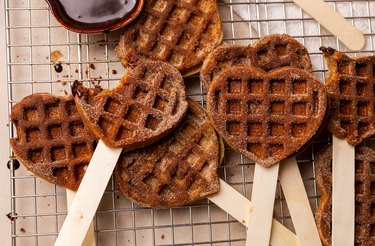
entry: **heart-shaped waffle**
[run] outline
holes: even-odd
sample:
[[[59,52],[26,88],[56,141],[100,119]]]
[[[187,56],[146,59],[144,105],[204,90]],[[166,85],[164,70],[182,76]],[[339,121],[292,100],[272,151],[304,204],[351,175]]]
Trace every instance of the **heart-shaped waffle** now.
[[[237,66],[222,71],[211,84],[207,96],[207,109],[215,128],[231,147],[263,166],[268,167],[289,156],[301,148],[317,131],[323,120],[327,105],[326,93],[322,84],[311,74],[303,70],[291,67],[284,67],[267,73],[258,68]]]
[[[28,96],[23,99],[13,107],[10,116],[11,120],[15,125],[17,132],[17,137],[10,140],[11,145],[16,156],[26,168],[35,174],[52,183],[63,186],[72,190],[77,190],[80,183],[85,172],[86,167],[89,163],[97,142],[97,138],[85,127],[77,111],[74,100],[72,96],[58,97],[48,94],[40,93]]]
[[[185,114],[188,106],[185,93],[185,89],[181,75],[178,70],[165,62],[144,60],[138,62],[127,69],[126,73],[117,87],[111,90],[101,91],[96,88],[90,89],[84,88],[81,83],[76,81],[73,87],[77,108],[85,123],[107,146],[114,147],[122,147],[126,150],[144,146],[152,143],[169,133],[172,129],[176,127]]]
[[[272,34],[263,37],[251,46],[235,45],[230,45],[226,44],[219,47],[209,54],[203,63],[200,75],[200,78],[204,86],[208,89],[210,83],[220,71],[232,66],[238,65],[258,67],[267,72],[271,70],[287,66],[291,66],[306,70],[307,71],[311,71],[312,67],[311,61],[307,49],[295,39],[286,34]]]
[[[218,8],[215,0],[150,0],[146,2],[143,10],[138,19],[128,26],[125,30],[116,49],[116,54],[124,65],[134,62],[143,57],[151,59],[164,61],[169,63],[178,69],[183,75],[187,75],[197,73],[199,68],[206,57],[214,48],[221,44],[223,36]]]
[[[215,131],[210,122],[205,110],[196,103],[189,99],[189,108],[183,122],[167,137],[155,144],[138,149],[122,154],[117,165],[116,174],[116,178],[119,190],[126,197],[146,207],[158,207],[162,208],[179,206],[191,203],[195,201],[206,197],[219,191],[219,181],[217,173],[217,169],[219,164],[219,142]]]
[[[355,217],[355,245],[375,245],[375,174],[375,151],[368,147],[364,146],[356,147],[355,160]],[[320,202],[315,215],[318,230],[323,243],[326,246],[331,245],[332,226],[332,145],[326,147],[315,156],[315,169],[317,185],[321,194]]]
[[[331,101],[331,112],[328,118],[327,128],[335,135],[340,138],[344,138],[353,146],[360,144],[365,139],[375,134],[375,81],[374,77],[375,65],[375,56],[361,57],[351,58],[342,53],[330,48],[321,47],[321,49],[328,64],[328,75],[326,81],[326,88],[328,97]]]

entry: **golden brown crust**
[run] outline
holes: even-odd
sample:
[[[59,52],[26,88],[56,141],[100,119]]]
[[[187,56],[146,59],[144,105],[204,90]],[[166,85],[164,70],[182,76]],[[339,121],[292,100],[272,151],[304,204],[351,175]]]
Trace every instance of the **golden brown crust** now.
[[[310,72],[312,68],[311,61],[307,49],[295,39],[285,34],[272,34],[263,37],[252,46],[234,45],[223,44],[210,53],[203,63],[200,75],[200,78],[204,86],[208,89],[209,85],[214,78],[220,71],[230,67],[238,65],[258,67],[263,70],[268,72],[268,71],[286,66],[293,66]]]
[[[111,90],[105,90],[98,93],[93,89],[84,89],[78,81],[73,87],[77,108],[85,123],[92,131],[96,135],[108,146],[113,147],[122,147],[127,150],[144,146],[154,142],[166,135],[175,128],[184,116],[187,109],[187,104],[183,80],[180,73],[176,69],[164,62],[144,60],[145,61],[139,61],[128,68],[126,73],[117,87]]]
[[[321,47],[321,49],[328,64],[328,75],[326,79],[326,86],[328,97],[331,101],[331,110],[327,124],[327,128],[337,137],[346,139],[348,143],[354,146],[359,144],[365,139],[375,134],[375,109],[374,105],[375,101],[374,92],[374,72],[375,56],[361,57],[351,58],[342,53],[330,48]]]
[[[213,194],[219,191],[219,181],[217,173],[217,169],[219,164],[219,146],[218,139],[205,111],[196,103],[189,99],[189,106],[187,114],[183,122],[169,135],[155,144],[148,146],[122,154],[117,165],[116,174],[116,179],[120,192],[126,197],[143,206],[163,208],[185,205]]]
[[[261,165],[268,167],[289,156],[298,150],[313,137],[323,121],[327,105],[326,93],[322,84],[311,74],[303,70],[291,67],[285,67],[266,73],[258,68],[237,66],[225,70],[218,74],[210,86],[207,96],[207,109],[214,126],[219,133],[231,147]]]
[[[145,5],[143,10],[139,17],[133,23],[126,27],[124,32],[116,49],[116,53],[123,65],[127,65],[145,57],[150,59],[163,61],[169,63],[175,67],[183,74],[192,74],[192,72],[197,72],[206,56],[216,47],[221,44],[223,37],[219,12],[215,0],[193,0],[189,1],[163,0],[149,0]]]
[[[84,125],[76,109],[73,97],[71,96],[59,97],[44,93],[38,93],[26,97],[13,107],[10,117],[16,127],[17,133],[17,137],[10,140],[11,145],[16,156],[26,168],[38,176],[50,182],[67,188],[73,190],[77,190],[96,146],[97,139]]]
[[[375,234],[374,229],[375,221],[374,217],[375,211],[375,207],[374,203],[375,199],[375,170],[375,151],[365,146],[356,147],[355,160],[355,192],[356,190],[355,199],[355,245],[361,245],[366,246],[375,245]],[[331,228],[332,220],[332,146],[328,146],[317,154],[315,160],[315,168],[317,185],[321,195],[321,199],[315,215],[319,234],[324,245],[331,245],[331,236],[332,232]]]

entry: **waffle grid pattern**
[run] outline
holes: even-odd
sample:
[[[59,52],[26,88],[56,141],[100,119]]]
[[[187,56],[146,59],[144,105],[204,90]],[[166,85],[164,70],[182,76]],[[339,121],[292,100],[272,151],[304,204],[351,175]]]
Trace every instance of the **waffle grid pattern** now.
[[[161,207],[167,207],[190,203],[196,200],[218,191],[219,187],[217,176],[218,157],[218,145],[217,138],[214,131],[202,109],[191,109],[190,106],[185,120],[187,120],[166,139],[154,146],[141,150],[137,150],[121,155],[117,170],[117,179],[120,189],[124,195],[137,202],[146,206]],[[150,192],[144,193],[145,189]]]
[[[144,11],[148,11],[135,27],[136,31],[131,30],[125,33],[124,36],[131,35],[131,37],[126,37],[122,44],[126,46],[134,42],[133,48],[138,52],[150,58],[168,62],[181,71],[188,69],[202,62],[204,55],[214,47],[221,40],[220,33],[216,30],[220,28],[220,21],[216,6],[214,1],[200,0],[183,1],[165,0],[158,0],[154,1],[149,1]]]
[[[211,86],[209,96],[213,96],[213,118],[219,129],[226,136],[232,139],[240,138],[238,149],[255,156],[254,160],[270,160],[276,156],[286,157],[286,151],[297,147],[301,147],[305,140],[313,135],[312,129],[319,123],[318,115],[319,107],[319,91],[306,73],[298,69],[278,71],[268,75],[255,69],[249,68],[235,68],[223,72]],[[295,75],[289,77],[289,72]],[[220,119],[224,117],[224,122]]]
[[[331,112],[328,126],[332,131],[336,132],[342,137],[347,137],[349,142],[353,145],[357,145],[364,139],[374,134],[375,132],[374,122],[375,118],[375,60],[373,59],[351,59],[346,56],[341,59],[337,60],[337,77],[335,77],[335,81],[333,81],[327,85],[328,94],[332,101],[332,112]]]
[[[12,140],[14,149],[24,156],[25,163],[29,168],[52,182],[57,183],[71,189],[76,190],[84,173],[85,168],[89,162],[96,146],[96,139],[88,130],[84,125],[76,109],[74,101],[72,97],[64,98],[57,98],[50,95],[40,95],[36,94],[31,96],[34,103],[23,105],[21,104],[16,107],[21,107],[12,118],[17,124],[19,138]]]
[[[184,94],[182,82],[182,78],[178,78],[167,69],[165,69],[166,64],[150,62],[142,62],[132,69],[121,81],[119,87],[115,88],[113,92],[99,94],[94,100],[92,106],[85,105],[81,102],[84,107],[89,107],[88,116],[93,123],[94,121],[94,127],[99,129],[99,133],[111,146],[127,146],[145,141],[152,137],[162,134],[172,126],[181,116],[184,110]],[[156,67],[152,68],[151,66],[163,66],[160,68]]]

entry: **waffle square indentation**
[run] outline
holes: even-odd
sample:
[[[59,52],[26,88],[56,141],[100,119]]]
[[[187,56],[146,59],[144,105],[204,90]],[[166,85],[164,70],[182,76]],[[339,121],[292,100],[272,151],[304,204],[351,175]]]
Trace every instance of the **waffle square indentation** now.
[[[292,135],[293,137],[298,138],[302,137],[306,134],[307,130],[307,126],[306,123],[294,123],[296,124],[292,124]]]
[[[370,212],[370,216],[375,216],[375,203],[373,202],[371,203]]]
[[[40,163],[44,161],[43,153],[43,149],[41,148],[37,148],[35,149],[30,149],[28,152],[28,158],[31,162],[36,163]]]
[[[192,136],[196,131],[194,127],[189,123],[187,122],[181,129],[180,131],[182,135],[187,136]]]
[[[186,161],[190,163],[192,165],[190,166],[194,166],[195,163],[198,159],[200,157],[193,152],[192,152],[190,153],[185,157]]]
[[[180,153],[180,151],[184,148],[183,144],[178,141],[179,140],[174,139],[172,143],[170,144],[168,148],[169,148],[169,150],[175,153]]]
[[[169,61],[173,66],[178,66],[182,64],[183,60],[183,55],[176,53],[174,53],[170,56]]]
[[[126,127],[122,126],[120,126],[116,135],[116,141],[118,141],[123,139],[127,139],[133,137],[134,133],[135,132],[131,130]]]
[[[339,112],[344,115],[352,115],[353,111],[352,101],[350,100],[341,100],[340,103],[339,108]]]
[[[358,196],[359,195],[363,194],[365,190],[364,186],[365,184],[361,181],[356,181],[355,186],[355,192]]]
[[[364,63],[356,63],[355,66],[356,75],[361,77],[365,77],[369,75],[369,72],[368,65]]]
[[[366,81],[363,81],[359,80],[358,82],[357,80],[356,87],[357,95],[360,96],[371,96],[373,95],[372,90],[374,88],[371,88],[370,84],[365,82]]]
[[[157,42],[152,49],[152,51],[150,52],[154,53],[152,54],[158,57],[162,58],[167,48],[165,45],[159,42]]]
[[[262,94],[263,92],[263,80],[261,79],[251,78],[247,81],[248,83],[248,93],[253,94]]]
[[[270,93],[275,94],[284,94],[286,85],[286,81],[283,79],[271,79],[270,82]]]
[[[66,107],[65,105],[66,109],[67,115],[73,115],[78,113],[75,102],[73,101],[69,101],[66,103]]]
[[[364,162],[359,160],[355,160],[355,173],[360,174],[364,173],[365,171],[365,166]],[[371,166],[371,163],[370,164]],[[375,163],[374,164],[375,166]]]
[[[121,107],[121,103],[117,100],[113,98],[108,98],[104,106],[104,111],[105,111],[112,114],[116,114],[120,111]]]
[[[178,7],[174,9],[170,15],[170,17],[169,17],[172,22],[182,22],[185,18],[188,12],[187,10],[183,8],[178,8]]]
[[[148,93],[148,91],[141,88],[142,87],[137,86],[133,93],[132,98],[136,100],[140,100],[140,101],[145,99]]]
[[[203,134],[202,134],[198,142],[198,145],[202,148],[204,149],[209,147],[211,142],[210,143],[210,139]]]
[[[375,194],[375,181],[374,181],[372,182],[371,183],[370,188],[370,192],[373,197]]]
[[[41,139],[41,132],[39,128],[29,128],[31,129],[26,129],[26,142],[33,142],[40,141]]]
[[[371,103],[368,101],[361,101],[357,102],[357,115],[360,116],[370,116],[372,113]]]
[[[45,107],[46,117],[52,119],[61,117],[60,116],[59,105],[58,103],[54,103],[52,104],[47,104]]]
[[[373,174],[371,175],[375,174],[375,162],[370,162],[370,174]]]
[[[282,153],[284,148],[282,144],[278,144],[279,143],[275,144],[270,144],[268,147],[268,154],[274,156],[276,156]]]
[[[340,94],[345,95],[350,95],[351,93],[351,85],[350,80],[345,78],[341,78],[339,81],[339,88]]]
[[[168,24],[166,25],[165,25],[162,29],[160,33],[161,33],[161,37],[170,41],[174,38],[175,34],[173,27],[174,26],[172,26]]]
[[[29,107],[24,109],[24,119],[28,121],[36,121],[40,119],[40,116],[38,111],[36,107]]]
[[[152,115],[148,115],[145,123],[145,127],[154,131],[158,128],[160,123],[161,123],[161,120],[156,117]]]
[[[270,132],[270,136],[275,137],[277,137],[284,136],[286,132],[285,127],[283,124],[275,123],[270,123],[269,127]]]
[[[56,124],[48,126],[48,137],[51,139],[61,139],[63,135],[63,131],[62,126],[61,124]]]
[[[194,27],[200,26],[204,19],[201,17],[197,15],[193,14],[192,14],[189,19],[188,22],[188,24]]]
[[[241,90],[241,86],[242,88],[241,83],[242,85],[241,81],[243,81],[239,78],[228,78],[227,81],[228,93],[241,93],[242,89]]]
[[[358,134],[359,136],[363,136],[368,132],[369,132],[371,128],[371,124],[367,122],[359,122],[358,125]]]
[[[125,120],[135,123],[140,119],[142,112],[138,109],[134,107],[130,106],[127,111],[124,117]]]
[[[306,94],[307,92],[307,80],[303,79],[295,79],[294,81],[293,79],[292,86],[293,94]]]
[[[285,102],[281,101],[272,101],[274,102],[270,102],[270,113],[274,115],[283,115],[285,111]]]
[[[226,125],[226,129],[229,134],[232,135],[240,135],[241,133],[241,123],[237,121],[228,121]]]
[[[241,102],[238,100],[228,100],[227,103],[227,107],[226,107],[228,115],[229,114],[240,114],[241,112]]]
[[[288,55],[287,44],[279,44],[275,45],[275,47],[276,53],[278,57]]]
[[[51,150],[51,160],[54,161],[58,161],[65,160],[67,158],[66,155],[66,150],[64,146],[55,146],[57,147],[52,147]]]
[[[84,135],[84,131],[85,131],[84,125],[82,121],[77,121],[69,123],[69,132],[71,136],[80,136]]]
[[[293,115],[306,116],[307,114],[307,103],[302,101],[298,102],[296,102],[292,104],[292,111]]]
[[[350,74],[350,61],[348,60],[339,60],[337,64],[337,72],[340,74]]]
[[[167,5],[167,1],[163,0],[157,0],[154,5],[153,8],[155,10],[159,12],[163,12]]]
[[[156,96],[154,103],[153,108],[155,108],[161,111],[165,111],[166,110],[168,105],[168,101],[159,96]]]
[[[254,122],[249,122],[247,125],[247,136],[252,137],[261,137],[263,135],[263,131],[264,131],[262,123]]]
[[[106,134],[110,133],[112,125],[112,123],[104,118],[102,117],[100,117],[98,121],[98,125],[101,130]]]
[[[265,150],[262,144],[258,143],[248,143],[247,146],[247,150],[252,153],[261,158],[262,158],[266,155]]]
[[[86,143],[74,143],[76,144],[72,144],[72,151],[74,158],[78,158],[88,156],[89,150],[89,149]]]

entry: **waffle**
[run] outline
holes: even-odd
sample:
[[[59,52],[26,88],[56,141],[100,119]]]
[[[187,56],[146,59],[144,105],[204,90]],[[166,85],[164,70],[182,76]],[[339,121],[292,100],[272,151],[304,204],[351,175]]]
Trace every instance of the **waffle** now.
[[[216,75],[223,69],[236,65],[251,66],[258,67],[267,72],[271,70],[286,66],[293,66],[308,71],[312,71],[312,64],[307,49],[295,39],[285,34],[272,34],[263,37],[252,46],[232,45],[225,44],[215,49],[205,60],[201,68],[200,78],[205,88],[207,88]]]
[[[182,124],[177,128],[167,137],[156,144],[122,154],[117,165],[116,174],[116,178],[119,190],[126,197],[143,206],[163,208],[179,206],[191,203],[195,201],[206,197],[219,191],[219,180],[217,174],[217,170],[219,163],[219,145],[217,135],[209,121],[205,111],[196,103],[190,100],[187,114]]]
[[[96,137],[85,127],[78,113],[72,96],[58,97],[48,94],[40,93],[28,96],[13,107],[10,117],[16,128],[17,132],[17,137],[10,140],[11,145],[16,156],[26,168],[38,176],[50,182],[67,188],[73,190],[77,190],[94,151],[97,141]]]
[[[375,109],[374,107],[375,99],[374,95],[375,91],[374,74],[375,56],[369,57],[362,57],[350,58],[344,54],[333,49],[322,47],[321,49],[328,64],[328,75],[326,81],[326,88],[328,93],[328,97],[332,103],[331,113],[328,120],[327,127],[335,136],[346,139],[348,143],[354,146],[359,144],[365,139],[375,134],[375,129],[374,125],[375,119]]]
[[[145,5],[143,11],[138,19],[126,28],[116,49],[116,54],[125,66],[136,61],[142,57],[168,62],[175,67],[184,75],[189,75],[199,72],[199,68],[207,55],[222,42],[223,34],[221,27],[220,17],[215,0],[149,0]]]
[[[94,133],[98,137],[109,147],[122,147],[126,150],[144,146],[153,143],[167,134],[178,124],[185,114],[188,106],[186,99],[184,84],[180,73],[174,68],[166,63],[158,61],[145,61],[137,62],[127,69],[126,73],[117,87],[111,90],[101,91],[96,88],[88,89],[84,88],[80,82],[76,81],[73,86],[73,91],[78,111],[81,115],[84,122]]]
[[[258,68],[238,66],[221,71],[211,84],[207,96],[207,109],[214,126],[227,143],[234,149],[263,166],[268,167],[289,156],[301,148],[316,132],[323,121],[327,105],[327,100],[324,86],[311,74],[301,69],[290,67],[281,68],[267,73]]]
[[[375,151],[365,146],[356,147],[355,162],[356,167],[355,170],[355,202],[355,245],[375,245]],[[332,232],[331,228],[332,220],[332,175],[331,171],[332,167],[332,146],[328,146],[317,154],[315,160],[315,168],[317,185],[321,194],[321,199],[317,210],[315,216],[319,233],[324,245],[331,245],[331,236]]]

